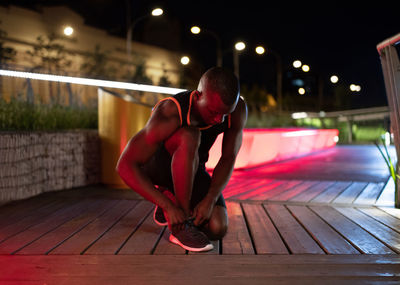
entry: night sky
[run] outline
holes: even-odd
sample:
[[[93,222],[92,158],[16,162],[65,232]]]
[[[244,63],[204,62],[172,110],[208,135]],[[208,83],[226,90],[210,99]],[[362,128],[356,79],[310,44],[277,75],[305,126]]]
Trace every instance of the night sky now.
[[[215,1],[131,1],[132,18],[139,17],[147,13],[157,6],[161,6],[165,10],[162,17],[148,19],[139,23],[135,28],[133,39],[153,44],[187,54],[192,58],[193,66],[201,72],[216,64],[215,52],[216,48],[215,39],[205,34],[195,36],[188,31],[193,24],[214,32],[221,37],[224,53],[224,67],[233,68],[232,57],[232,48],[235,41],[240,39],[246,42],[247,48],[240,56],[240,76],[242,84],[257,84],[271,90],[275,88],[274,83],[275,61],[271,55],[258,56],[254,51],[255,46],[260,44],[277,52],[282,58],[285,76],[293,71],[292,62],[297,58],[310,66],[313,73],[328,79],[330,75],[337,74],[342,82],[360,84],[362,89],[354,104],[355,108],[387,105],[379,56],[375,45],[386,39],[400,33],[400,25],[396,9],[387,4],[370,1],[357,5],[350,2],[322,1],[312,4],[305,1],[243,1],[235,4],[231,1]],[[37,3],[44,5],[53,4],[67,4],[86,19],[86,24],[105,29],[115,35],[125,36],[127,1],[94,0],[68,1],[4,1],[8,3],[30,5]]]

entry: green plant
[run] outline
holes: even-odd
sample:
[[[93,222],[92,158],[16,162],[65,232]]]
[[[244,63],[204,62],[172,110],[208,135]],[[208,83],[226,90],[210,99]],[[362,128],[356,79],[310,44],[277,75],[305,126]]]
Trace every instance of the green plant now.
[[[393,179],[395,186],[395,197],[399,196],[398,195],[398,181],[400,178],[398,166],[398,162],[394,163],[390,156],[383,137],[380,138],[382,144],[385,151],[384,153],[376,141],[375,144],[383,158],[384,158],[386,164],[389,170],[392,179]],[[400,201],[397,201],[397,202],[395,206],[396,208],[400,208]]]

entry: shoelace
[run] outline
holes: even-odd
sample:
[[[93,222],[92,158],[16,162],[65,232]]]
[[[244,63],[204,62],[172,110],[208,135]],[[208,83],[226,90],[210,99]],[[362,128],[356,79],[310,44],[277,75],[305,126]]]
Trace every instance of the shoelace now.
[[[190,231],[194,236],[196,238],[200,238],[204,241],[207,241],[208,243],[208,240],[203,232],[202,233],[198,227],[194,225],[194,218],[189,218],[189,219],[185,221],[185,225],[186,229]]]

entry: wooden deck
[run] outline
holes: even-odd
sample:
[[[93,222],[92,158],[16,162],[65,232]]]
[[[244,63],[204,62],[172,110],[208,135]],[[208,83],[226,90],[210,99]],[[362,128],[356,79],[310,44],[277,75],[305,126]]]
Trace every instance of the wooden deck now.
[[[138,198],[132,191],[111,189],[100,186],[50,193],[0,207],[0,284],[99,284],[125,284],[132,282],[139,284],[183,284],[189,282],[196,284],[242,284],[247,281],[253,284],[265,284],[266,280],[276,284],[318,284],[324,277],[324,284],[398,284],[400,280],[400,210],[390,207],[393,188],[387,182],[389,177],[376,163],[368,169],[373,181],[349,180],[337,173],[350,171],[338,163],[322,180],[315,180],[305,177],[301,169],[296,173],[290,172],[292,178],[275,177],[270,168],[261,167],[247,171],[237,171],[225,191],[229,218],[228,234],[222,240],[214,241],[215,250],[205,253],[189,253],[181,248],[168,242],[169,228],[157,226],[152,219],[153,204]],[[323,157],[335,160],[335,154],[327,152],[314,155],[319,160]],[[298,168],[307,167],[305,160],[311,161],[312,157],[297,159]],[[278,169],[291,168],[295,161],[278,164]]]

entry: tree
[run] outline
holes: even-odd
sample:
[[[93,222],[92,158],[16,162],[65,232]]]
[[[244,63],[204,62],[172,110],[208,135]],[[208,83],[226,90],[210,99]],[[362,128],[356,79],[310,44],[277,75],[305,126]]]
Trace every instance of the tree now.
[[[102,51],[100,45],[96,44],[93,52],[89,52],[84,55],[85,60],[80,67],[81,72],[83,72],[86,76],[101,79],[109,79],[115,75],[116,69],[109,65],[109,51]]]
[[[7,32],[3,30],[0,29],[0,69],[3,69],[8,68],[9,63],[15,60],[16,52],[14,48],[5,45],[5,40],[4,40],[7,36]],[[3,77],[0,77],[0,98],[2,97],[3,81]]]
[[[39,69],[42,69],[50,73],[57,73],[63,70],[71,65],[72,61],[67,58],[68,53],[63,45],[62,45],[56,41],[60,38],[53,33],[46,36],[41,35],[37,37],[36,42],[32,50],[25,51],[30,58],[32,65],[32,71]],[[52,87],[53,83],[49,81],[49,89],[50,99],[52,103],[60,104],[60,83],[57,83],[57,94],[56,98],[53,94]],[[28,101],[32,100],[28,96]]]
[[[171,82],[169,80],[166,69],[165,68],[165,64],[163,64],[163,74],[160,78],[158,85],[160,86],[167,87],[172,86]]]

